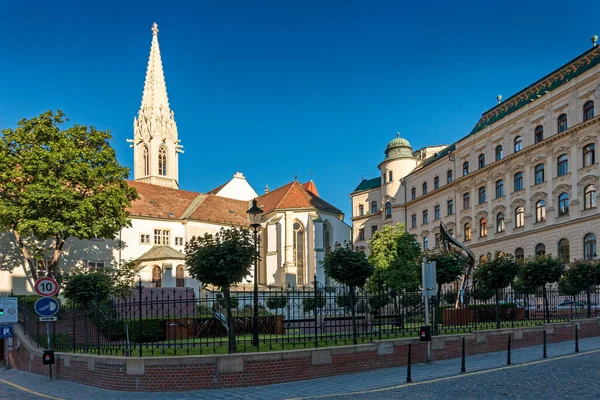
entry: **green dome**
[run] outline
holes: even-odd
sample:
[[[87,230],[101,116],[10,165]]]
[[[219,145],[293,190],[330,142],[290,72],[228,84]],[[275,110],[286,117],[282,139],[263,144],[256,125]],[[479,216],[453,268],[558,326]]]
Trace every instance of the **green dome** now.
[[[385,161],[394,159],[407,158],[414,158],[412,152],[412,148],[410,144],[406,139],[402,138],[398,137],[389,142],[386,148],[385,153],[386,154]]]

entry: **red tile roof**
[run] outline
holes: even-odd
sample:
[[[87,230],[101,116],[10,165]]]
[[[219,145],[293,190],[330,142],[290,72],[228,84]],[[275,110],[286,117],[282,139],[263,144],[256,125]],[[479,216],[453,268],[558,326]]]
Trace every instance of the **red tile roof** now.
[[[180,219],[191,203],[200,194],[195,192],[180,190],[137,181],[128,181],[129,186],[133,187],[138,191],[139,198],[133,202],[127,211],[132,215],[141,216],[147,216],[174,219]]]
[[[312,193],[317,196],[319,196],[319,194],[315,184],[313,180],[311,179],[310,181],[303,184],[304,187],[306,188]]]
[[[296,181],[290,183],[263,195],[258,198],[258,205],[262,208],[264,213],[267,213],[277,209],[315,208],[321,210],[342,214],[340,210],[323,200]]]

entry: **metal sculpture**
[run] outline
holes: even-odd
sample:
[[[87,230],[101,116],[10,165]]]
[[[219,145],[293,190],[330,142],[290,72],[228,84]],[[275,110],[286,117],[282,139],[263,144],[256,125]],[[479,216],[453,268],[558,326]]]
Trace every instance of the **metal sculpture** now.
[[[465,245],[454,238],[450,233],[443,222],[440,222],[440,234],[441,244],[444,249],[449,252],[452,250],[452,245],[462,250],[466,253],[468,260],[462,280],[460,288],[457,295],[457,299],[455,305],[456,309],[463,307],[465,304],[465,293],[468,286],[471,273],[475,263],[475,257],[473,252]]]

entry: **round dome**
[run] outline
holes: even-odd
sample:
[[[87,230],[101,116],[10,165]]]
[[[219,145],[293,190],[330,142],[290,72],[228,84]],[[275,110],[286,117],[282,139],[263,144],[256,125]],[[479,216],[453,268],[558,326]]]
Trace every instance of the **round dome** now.
[[[410,144],[406,139],[402,138],[398,136],[389,142],[386,148],[385,153],[386,155],[385,160],[388,160],[402,158],[414,158],[412,152],[412,148]]]

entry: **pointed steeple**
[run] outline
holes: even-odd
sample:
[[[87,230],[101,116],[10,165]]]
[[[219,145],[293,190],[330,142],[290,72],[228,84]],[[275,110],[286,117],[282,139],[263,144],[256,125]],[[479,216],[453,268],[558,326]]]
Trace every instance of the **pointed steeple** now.
[[[150,54],[147,69],[143,94],[141,108],[140,112],[152,112],[158,114],[163,114],[168,115],[171,113],[169,105],[162,63],[158,38],[158,26],[155,22],[152,27],[152,38]]]

